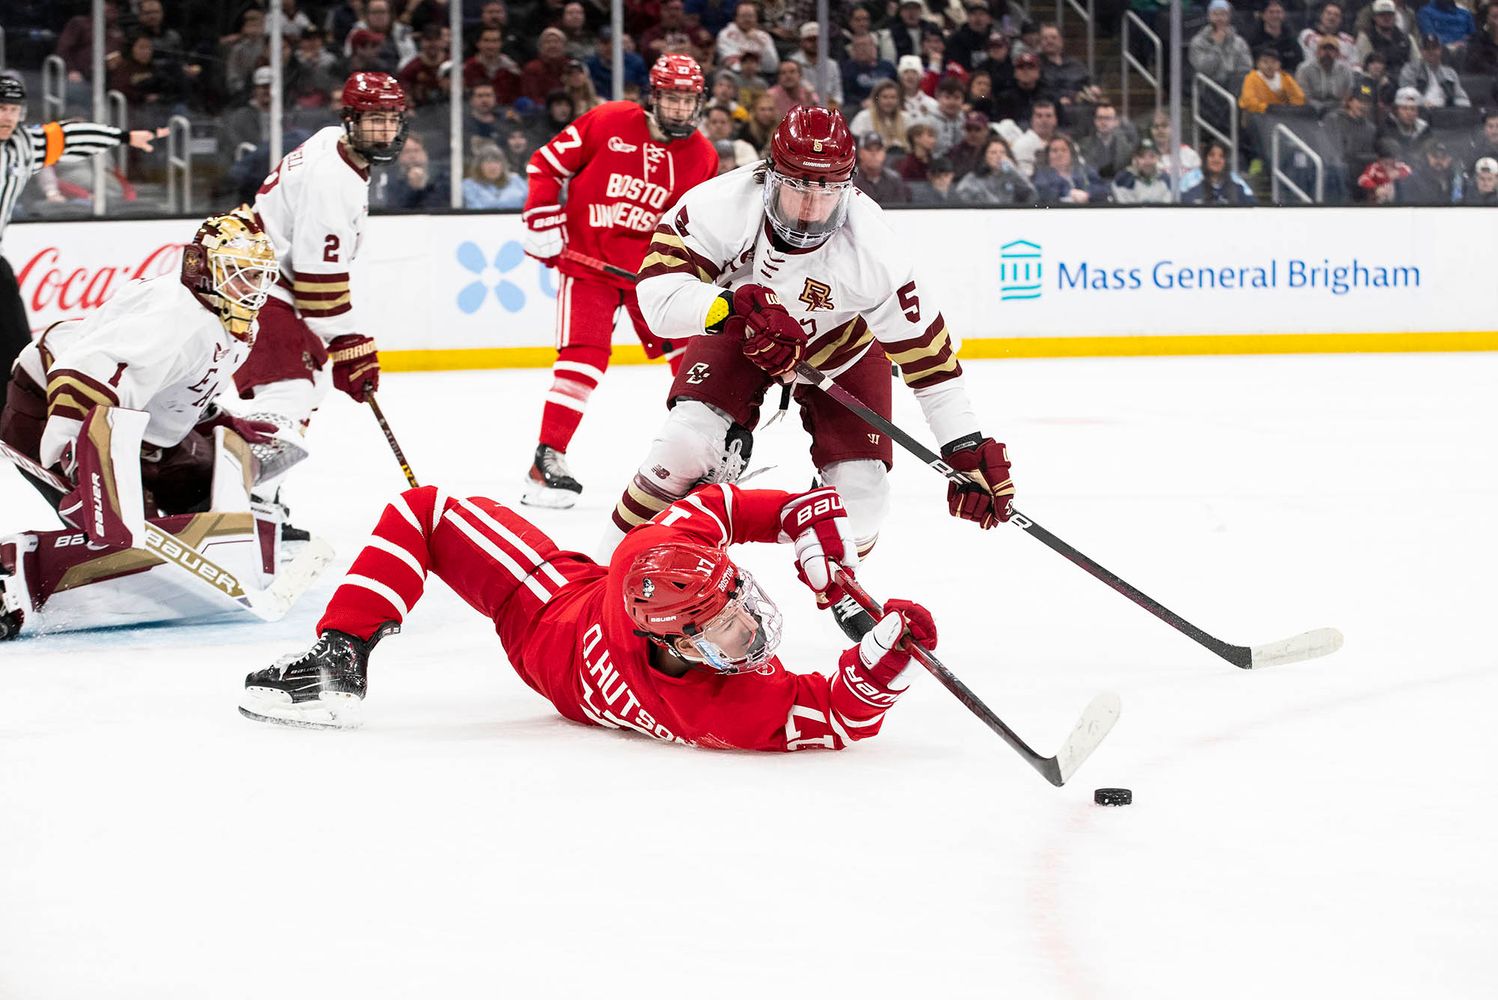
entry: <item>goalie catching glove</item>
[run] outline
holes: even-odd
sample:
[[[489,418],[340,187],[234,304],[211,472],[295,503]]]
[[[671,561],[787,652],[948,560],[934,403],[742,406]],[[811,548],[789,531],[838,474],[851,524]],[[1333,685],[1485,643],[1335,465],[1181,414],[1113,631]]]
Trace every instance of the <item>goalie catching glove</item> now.
[[[950,443],[942,448],[942,456],[953,469],[965,473],[973,482],[960,485],[952,481],[948,485],[949,512],[955,517],[975,521],[985,530],[1011,517],[1014,492],[1006,446],[989,438],[973,434]]]
[[[802,358],[808,339],[805,331],[783,306],[772,289],[758,284],[746,284],[735,290],[733,296],[732,315],[724,322],[723,331],[725,335],[739,339],[744,356],[772,377],[779,378],[789,373]]]

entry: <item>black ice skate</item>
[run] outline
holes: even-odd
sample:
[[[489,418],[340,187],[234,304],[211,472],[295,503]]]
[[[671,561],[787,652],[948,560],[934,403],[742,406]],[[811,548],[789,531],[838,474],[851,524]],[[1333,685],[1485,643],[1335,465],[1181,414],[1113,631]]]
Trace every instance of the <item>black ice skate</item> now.
[[[572,475],[566,461],[565,453],[544,444],[538,444],[521,500],[525,505],[554,509],[568,509],[574,506],[583,487]]]
[[[324,632],[310,650],[301,654],[288,654],[272,666],[247,675],[239,711],[247,717],[259,721],[306,728],[347,729],[357,728],[362,722],[362,701],[367,689],[367,656],[380,639],[399,630],[397,622],[387,622],[366,642],[335,629]]]

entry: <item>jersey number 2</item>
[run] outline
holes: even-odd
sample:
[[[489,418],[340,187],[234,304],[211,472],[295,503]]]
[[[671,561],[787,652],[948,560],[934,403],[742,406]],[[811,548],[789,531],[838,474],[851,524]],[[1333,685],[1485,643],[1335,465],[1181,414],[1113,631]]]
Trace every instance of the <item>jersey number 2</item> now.
[[[330,234],[325,237],[324,246],[324,262],[338,263],[338,254],[341,244],[338,236]]]

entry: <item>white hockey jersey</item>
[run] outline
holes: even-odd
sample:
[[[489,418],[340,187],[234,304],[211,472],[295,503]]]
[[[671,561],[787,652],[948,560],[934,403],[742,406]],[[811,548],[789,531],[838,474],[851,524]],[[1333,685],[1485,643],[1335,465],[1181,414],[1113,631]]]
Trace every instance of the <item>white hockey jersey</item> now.
[[[332,126],[322,129],[284,157],[262,184],[253,206],[262,227],[271,238],[280,265],[280,276],[270,294],[293,307],[311,330],[326,343],[339,336],[358,332],[350,296],[350,267],[358,252],[362,228],[368,213],[369,171],[355,164],[352,152],[340,141],[344,134],[342,127]]]
[[[977,431],[977,421],[961,383],[961,369],[942,314],[925,294],[906,247],[900,245],[877,204],[854,189],[844,225],[820,247],[804,252],[785,252],[772,245],[763,205],[763,165],[754,163],[722,175],[686,192],[675,209],[662,218],[639,272],[638,300],[650,329],[664,339],[701,335],[710,308],[723,291],[753,282],[773,289],[792,316],[806,329],[809,339],[805,361],[833,378],[852,367],[877,342],[918,397],[933,432],[943,444]]]
[[[44,467],[52,467],[76,438],[90,409],[102,405],[145,411],[150,419],[143,440],[162,449],[180,443],[203,416],[203,410],[249,355],[251,343],[230,336],[216,314],[202,304],[175,274],[132,281],[86,319],[56,323],[22,351],[16,365],[47,391],[48,416],[39,456]]]

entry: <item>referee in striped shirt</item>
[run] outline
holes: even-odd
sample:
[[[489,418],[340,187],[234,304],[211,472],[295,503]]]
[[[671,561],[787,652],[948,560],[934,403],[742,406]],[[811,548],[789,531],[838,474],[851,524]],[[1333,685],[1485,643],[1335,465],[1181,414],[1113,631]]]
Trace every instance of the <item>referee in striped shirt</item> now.
[[[0,241],[9,222],[16,198],[34,173],[61,160],[86,158],[116,147],[127,136],[123,130],[90,121],[21,126],[26,96],[24,84],[14,77],[0,76]],[[30,342],[30,327],[13,268],[0,255],[0,410],[3,410],[11,368],[22,349]],[[168,129],[132,131],[127,135],[130,146],[150,152],[153,139],[165,136]]]

